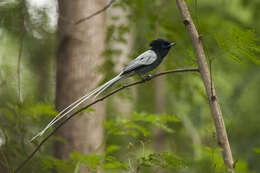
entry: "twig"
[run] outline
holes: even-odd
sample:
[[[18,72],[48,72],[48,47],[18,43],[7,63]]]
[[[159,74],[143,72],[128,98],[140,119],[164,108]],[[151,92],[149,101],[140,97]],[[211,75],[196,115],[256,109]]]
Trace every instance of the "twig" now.
[[[212,115],[214,120],[219,143],[223,150],[222,153],[224,162],[228,168],[229,169],[233,172],[234,172],[232,154],[228,139],[222,114],[215,91],[213,83],[211,86],[211,84],[210,73],[208,67],[202,43],[199,38],[199,35],[195,26],[193,22],[190,14],[186,4],[184,0],[176,0],[179,9],[186,28],[188,31],[191,38],[195,53],[197,58],[197,62],[199,67],[200,73],[203,80],[207,95],[211,110]],[[212,94],[212,92],[215,97],[215,99],[211,99]]]
[[[78,20],[78,21],[75,22],[75,25],[77,25],[87,20],[88,20],[93,17],[103,12],[111,6],[116,0],[111,0],[106,6],[94,13],[88,16]]]
[[[211,91],[211,99],[214,101],[216,98],[213,91],[213,84],[212,71],[212,59],[210,59],[209,62],[210,77],[210,81]]]
[[[72,114],[67,118],[63,121],[56,127],[54,129],[50,134],[46,136],[34,150],[18,167],[14,172],[15,173],[19,172],[34,156],[40,148],[50,137],[54,135],[55,132],[69,120],[73,117],[79,113],[83,111],[91,106],[95,105],[95,104],[104,100],[114,94],[126,88],[132,87],[132,86],[144,83],[153,79],[160,76],[169,74],[173,73],[186,72],[198,72],[200,71],[196,68],[189,68],[185,69],[182,69],[172,70],[155,74],[146,79],[131,83],[130,84],[121,86],[121,87],[114,90],[101,98],[98,99],[89,104],[78,110]]]
[[[22,9],[20,10],[22,10],[21,19],[21,32],[20,43],[18,55],[17,73],[18,81],[18,102],[22,102],[21,84],[21,64],[22,54],[24,38],[25,34],[24,17],[24,2],[25,4],[24,0],[21,0]]]

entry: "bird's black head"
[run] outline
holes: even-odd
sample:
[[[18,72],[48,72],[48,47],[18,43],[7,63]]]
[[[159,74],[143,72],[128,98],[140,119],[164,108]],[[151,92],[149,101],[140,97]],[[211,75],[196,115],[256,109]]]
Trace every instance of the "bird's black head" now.
[[[152,46],[152,50],[154,50],[161,58],[165,57],[168,53],[171,47],[175,45],[175,43],[171,43],[163,39],[159,38],[155,40],[153,40],[150,44],[151,48]]]

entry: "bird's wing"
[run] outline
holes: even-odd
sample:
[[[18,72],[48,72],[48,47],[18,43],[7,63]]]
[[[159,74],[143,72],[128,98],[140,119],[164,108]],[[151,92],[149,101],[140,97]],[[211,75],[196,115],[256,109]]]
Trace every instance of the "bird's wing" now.
[[[157,57],[156,53],[152,50],[148,50],[146,51],[140,55],[135,59],[130,62],[123,70],[124,72],[128,72],[136,69],[141,66],[148,65],[152,64],[157,58]]]

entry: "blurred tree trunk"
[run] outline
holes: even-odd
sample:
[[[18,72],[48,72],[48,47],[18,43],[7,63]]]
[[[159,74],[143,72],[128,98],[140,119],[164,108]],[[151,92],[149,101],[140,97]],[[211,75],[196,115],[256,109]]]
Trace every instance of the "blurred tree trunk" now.
[[[161,114],[165,112],[165,101],[166,97],[165,88],[165,79],[163,78],[156,78],[155,81],[154,86],[155,84],[155,106],[156,112],[157,114]],[[155,145],[155,151],[157,152],[161,152],[162,148],[164,148],[165,137],[165,133],[160,129],[158,128],[156,131],[156,137],[155,135],[156,140]],[[157,1],[158,12],[160,11],[161,7],[165,5],[165,1],[164,0],[161,0]],[[160,37],[159,22],[158,20],[155,25],[156,27],[156,38],[158,38]],[[159,65],[159,71],[163,71],[164,68],[163,63],[160,67]],[[160,172],[162,172],[161,170]]]
[[[101,55],[104,49],[105,29],[105,15],[102,13],[89,20],[77,25],[72,24],[72,20],[74,22],[95,12],[105,6],[105,0],[80,0],[68,1],[58,0],[59,10],[58,33],[58,44],[56,68],[57,81],[56,82],[56,106],[57,110],[61,110],[84,94],[88,93],[97,86],[102,76],[96,74],[97,68],[103,62]],[[68,159],[70,151],[76,150],[82,154],[86,154],[96,152],[98,148],[101,144],[103,139],[103,131],[102,122],[105,116],[105,103],[103,102],[95,106],[95,116],[84,115],[75,117],[68,122],[58,131],[57,135],[66,139],[65,143],[56,142],[55,147],[55,156],[62,159]],[[79,172],[88,172],[86,168],[81,168]]]
[[[155,84],[155,103],[156,113],[158,114],[162,114],[164,112],[165,106],[165,79],[163,77],[159,78],[161,77],[155,79],[155,81],[154,86]],[[156,131],[156,135],[155,150],[156,152],[160,152],[162,149],[164,144],[165,138],[163,131],[161,129],[157,129]],[[160,70],[158,71],[163,71],[163,66],[160,66],[159,68]]]
[[[129,60],[128,56],[131,51],[133,39],[133,34],[132,32],[128,32],[123,35],[124,39],[128,42],[124,43],[116,41],[112,41],[111,46],[112,49],[119,50],[121,51],[120,57],[116,57],[115,68],[116,73],[120,73],[121,71],[124,67],[129,61]],[[130,27],[129,24],[129,20],[127,16],[130,10],[128,9],[118,8],[118,7],[112,9],[108,11],[108,25],[114,25],[118,27],[121,26],[126,26]],[[116,106],[117,115],[118,114],[119,114],[123,116],[127,116],[131,113],[133,105],[131,101],[128,99],[123,99],[123,98],[119,96],[115,96],[112,101],[113,101],[113,105],[119,105],[120,103],[120,106]],[[133,96],[134,97],[135,97],[136,93],[134,88],[133,87],[130,91]],[[113,20],[114,17],[118,17],[118,19],[117,20]]]

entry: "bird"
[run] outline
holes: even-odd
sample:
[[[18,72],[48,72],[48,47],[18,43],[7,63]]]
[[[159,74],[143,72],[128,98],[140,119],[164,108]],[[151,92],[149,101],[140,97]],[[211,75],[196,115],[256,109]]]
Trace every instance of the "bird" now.
[[[31,139],[31,141],[32,141],[39,136],[42,136],[45,132],[47,130],[53,125],[61,119],[77,108],[78,106],[93,96],[96,98],[104,92],[109,88],[120,80],[126,78],[136,75],[138,75],[143,79],[145,79],[144,76],[145,75],[159,66],[170,50],[172,46],[176,45],[176,43],[167,41],[166,40],[161,38],[156,38],[158,39],[153,40],[149,45],[151,48],[141,54],[136,58],[128,63],[119,74],[107,82],[95,89],[91,92],[86,95],[83,96],[64,109],[55,116],[51,121],[44,129]]]

